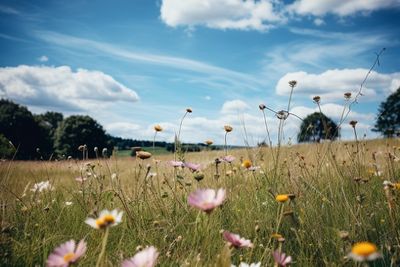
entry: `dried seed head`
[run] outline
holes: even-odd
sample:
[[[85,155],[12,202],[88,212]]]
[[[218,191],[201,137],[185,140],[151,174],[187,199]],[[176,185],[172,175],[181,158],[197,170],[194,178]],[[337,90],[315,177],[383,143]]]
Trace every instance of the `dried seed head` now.
[[[160,132],[164,129],[159,125],[155,125],[154,128],[154,129],[156,132]]]
[[[260,104],[259,107],[260,110],[263,110],[267,107],[263,104]]]
[[[153,155],[149,152],[143,151],[137,151],[136,154],[137,157],[143,160],[146,159],[150,158]]]
[[[224,128],[225,131],[229,133],[230,132],[234,129],[229,125],[225,125]]]
[[[350,99],[352,94],[350,92],[346,92],[345,94],[344,92],[344,97],[347,101],[348,100]]]
[[[276,113],[277,118],[281,120],[286,120],[289,114],[287,111],[283,110],[279,111]]]
[[[319,96],[314,96],[313,99],[314,102],[318,104],[319,102],[320,104],[321,97]]]
[[[192,113],[192,109],[191,108],[187,108],[186,111],[188,113]]]
[[[209,146],[213,144],[213,141],[211,140],[206,140],[204,143]]]
[[[353,120],[348,123],[351,125],[354,129],[355,127],[358,122],[359,121]]]
[[[296,86],[297,85],[297,81],[296,80],[292,80],[288,82],[289,84],[292,88]]]

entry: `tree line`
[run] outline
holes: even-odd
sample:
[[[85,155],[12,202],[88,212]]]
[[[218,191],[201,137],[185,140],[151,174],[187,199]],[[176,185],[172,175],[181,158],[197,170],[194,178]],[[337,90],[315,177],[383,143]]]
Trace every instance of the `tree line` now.
[[[24,106],[15,103],[6,99],[0,99],[0,158],[25,160],[48,159],[53,159],[80,158],[84,157],[93,158],[97,156],[107,157],[111,155],[114,149],[123,150],[131,149],[135,147],[145,148],[154,146],[152,141],[126,139],[107,134],[102,125],[89,116],[75,115],[64,118],[62,113],[48,111],[43,114],[33,114]],[[165,148],[167,151],[174,152],[174,143],[156,141],[155,146]],[[204,148],[205,144],[184,144],[186,151],[199,151]],[[214,146],[210,149],[219,149],[219,146]]]

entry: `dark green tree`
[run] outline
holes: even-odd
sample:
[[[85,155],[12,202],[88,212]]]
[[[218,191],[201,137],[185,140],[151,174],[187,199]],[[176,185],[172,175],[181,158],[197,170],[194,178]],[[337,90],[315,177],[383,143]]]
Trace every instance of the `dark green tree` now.
[[[0,159],[12,159],[15,152],[15,148],[14,147],[10,142],[4,135],[0,134]]]
[[[82,151],[78,150],[79,146],[86,145],[89,157],[95,158],[94,147],[98,147],[100,156],[103,148],[107,148],[110,152],[112,150],[108,146],[108,138],[102,126],[89,116],[74,115],[69,117],[62,121],[56,131],[55,146],[56,151],[59,156],[71,156],[74,158],[82,157]]]
[[[314,112],[306,117],[303,121],[300,127],[300,131],[297,137],[298,142],[318,142],[323,139],[335,140],[339,135],[339,131],[335,122],[326,116],[322,113],[318,112]]]
[[[11,101],[2,99],[0,101],[0,133],[14,145],[18,150],[16,155],[16,159],[36,159],[41,157],[37,152],[37,148],[44,153],[49,154],[52,147],[52,144],[47,135],[45,130],[39,125],[30,111],[26,107],[18,105]]]
[[[37,122],[45,128],[49,130],[49,134],[53,140],[54,142],[55,136],[55,132],[59,125],[63,120],[63,115],[62,113],[47,111],[47,112],[43,114],[35,115],[34,116]]]
[[[393,135],[400,135],[400,86],[395,93],[390,95],[385,101],[381,103],[378,110],[378,114],[377,119],[373,131],[382,133],[386,137],[393,137]]]

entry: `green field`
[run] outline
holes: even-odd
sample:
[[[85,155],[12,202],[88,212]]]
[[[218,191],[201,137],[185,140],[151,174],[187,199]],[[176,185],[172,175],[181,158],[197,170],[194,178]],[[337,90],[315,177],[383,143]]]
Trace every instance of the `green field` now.
[[[157,262],[159,266],[228,266],[232,264],[261,262],[263,266],[274,266],[272,251],[280,250],[293,257],[293,266],[362,266],[347,257],[354,242],[369,241],[376,245],[381,257],[377,260],[365,263],[371,266],[399,266],[400,241],[399,214],[400,186],[399,139],[344,143],[340,142],[302,145],[270,149],[266,147],[227,151],[237,158],[232,164],[220,163],[216,169],[215,158],[225,156],[223,151],[188,153],[184,155],[186,162],[201,163],[202,171],[193,173],[189,169],[173,168],[169,163],[173,155],[156,155],[149,159],[143,160],[119,156],[104,160],[81,161],[35,162],[4,161],[0,163],[1,191],[1,221],[0,266],[43,266],[51,252],[60,244],[72,239],[79,240],[84,238],[88,246],[87,252],[78,263],[82,266],[94,266],[99,259],[105,231],[92,228],[84,222],[89,217],[95,217],[102,209],[117,209],[123,212],[122,223],[110,228],[104,252],[99,262],[99,266],[119,266],[123,259],[131,257],[141,248],[154,245],[160,253]],[[226,189],[226,201],[208,214],[188,205],[187,196],[198,188]],[[221,234],[225,229],[250,240],[255,247],[237,249],[228,247]],[[49,181],[54,190],[32,191],[34,184],[43,181]],[[283,203],[275,201],[276,194],[293,194],[294,198]],[[253,171],[243,168],[240,158],[260,167]],[[74,178],[82,176],[87,179],[84,184],[77,183]],[[193,178],[203,173],[204,179],[198,182]],[[390,181],[390,186],[383,187],[384,180]]]

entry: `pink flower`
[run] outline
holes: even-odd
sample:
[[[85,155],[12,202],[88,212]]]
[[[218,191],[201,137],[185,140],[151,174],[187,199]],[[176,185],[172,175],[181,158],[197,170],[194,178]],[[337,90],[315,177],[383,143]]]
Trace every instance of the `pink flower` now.
[[[229,242],[230,244],[236,248],[248,247],[252,249],[253,245],[250,240],[245,240],[247,239],[241,238],[238,234],[234,234],[228,231],[224,231],[223,233],[223,237],[225,241]]]
[[[225,199],[226,195],[225,194],[225,189],[221,188],[216,191],[212,189],[198,189],[194,192],[191,193],[188,197],[188,204],[194,207],[204,211],[207,213],[209,213],[218,206],[222,204]]]
[[[156,261],[159,254],[156,248],[152,246],[150,246],[137,253],[131,258],[123,261],[122,263],[122,267],[153,267],[156,265]]]
[[[226,162],[231,163],[235,160],[235,157],[230,155],[228,155],[222,158],[222,160]]]
[[[191,163],[187,162],[189,163],[184,163],[184,166],[191,170],[192,172],[196,172],[196,171],[200,170],[201,166],[200,164]]]
[[[47,267],[66,267],[76,262],[85,253],[87,248],[86,246],[86,242],[83,240],[80,241],[77,246],[74,240],[71,240],[67,242],[62,244],[53,251],[49,256],[47,260]]]
[[[185,164],[181,161],[170,161],[170,165],[174,167],[183,167],[184,165]]]
[[[291,263],[292,261],[292,257],[290,256],[286,256],[286,254],[285,253],[281,253],[277,250],[273,252],[273,255],[275,263],[278,264],[279,267],[285,267]]]

